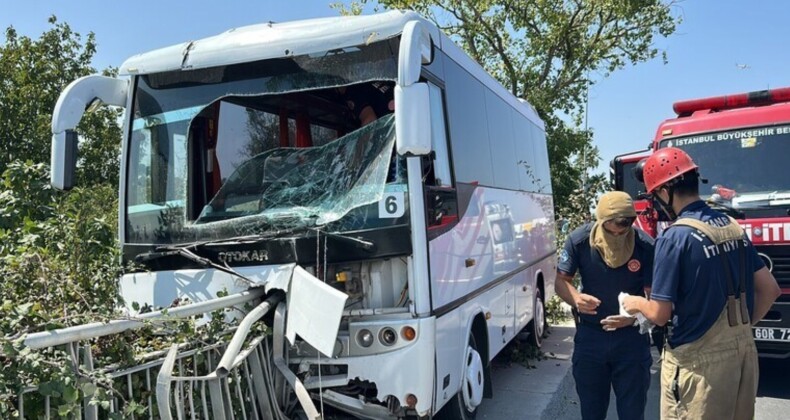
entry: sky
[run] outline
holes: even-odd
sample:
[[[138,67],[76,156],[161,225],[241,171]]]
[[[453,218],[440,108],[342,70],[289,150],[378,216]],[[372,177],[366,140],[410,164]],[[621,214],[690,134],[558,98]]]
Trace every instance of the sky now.
[[[594,131],[594,142],[601,152],[602,160],[597,172],[608,171],[608,162],[618,154],[645,148],[654,136],[657,126],[662,120],[673,117],[672,103],[679,100],[790,86],[790,56],[786,48],[790,33],[790,0],[686,0],[673,7],[673,13],[683,19],[675,34],[666,39],[657,37],[655,45],[668,55],[668,65],[658,59],[620,70],[605,78],[600,74],[590,74],[596,83],[590,89],[587,123]],[[228,0],[224,2],[201,0],[138,0],[130,2],[87,0],[0,0],[0,28],[13,26],[19,34],[35,38],[50,28],[47,19],[52,15],[69,24],[74,31],[82,34],[95,33],[97,45],[93,66],[98,69],[120,65],[128,56],[162,47],[214,35],[231,28],[269,21],[275,22],[338,15],[328,4],[338,0],[264,0],[254,1]]]

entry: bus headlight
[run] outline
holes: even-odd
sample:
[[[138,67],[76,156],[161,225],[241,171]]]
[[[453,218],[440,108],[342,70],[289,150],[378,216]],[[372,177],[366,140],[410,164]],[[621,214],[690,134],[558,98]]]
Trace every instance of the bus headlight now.
[[[374,343],[374,337],[370,330],[363,329],[358,332],[357,337],[357,341],[360,346],[365,347],[369,347]]]
[[[419,323],[411,319],[405,320],[395,320],[391,319],[365,322],[350,322],[348,333],[345,337],[349,345],[346,356],[363,356],[396,351],[416,343],[420,334]]]
[[[391,346],[395,344],[397,340],[398,336],[395,330],[389,327],[384,327],[379,333],[379,341],[386,346]]]

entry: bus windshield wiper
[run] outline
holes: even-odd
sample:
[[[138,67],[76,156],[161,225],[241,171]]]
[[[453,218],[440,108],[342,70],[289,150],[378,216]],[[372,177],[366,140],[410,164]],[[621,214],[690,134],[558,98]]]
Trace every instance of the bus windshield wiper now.
[[[316,232],[318,236],[323,235],[330,237],[339,241],[351,244],[366,251],[370,252],[374,252],[376,247],[375,243],[359,238],[357,238],[334,232],[323,231],[314,228],[310,230],[312,230]]]
[[[330,237],[339,241],[351,244],[366,251],[373,252],[376,246],[373,242],[356,237],[352,237],[342,233],[326,231],[314,224],[307,224],[293,228],[272,231],[260,234],[247,235],[203,242],[192,245],[195,246],[219,246],[228,245],[251,244],[258,243],[269,240],[274,240],[285,239],[306,232],[312,231],[318,236],[324,235]]]
[[[232,236],[224,238],[204,240],[181,245],[173,247],[163,247],[159,249],[186,248],[195,249],[201,247],[226,246],[231,245],[243,245],[254,244],[270,240],[274,240],[286,238],[290,235],[294,235],[315,228],[315,220],[319,217],[316,215],[312,215],[307,218],[309,222],[295,227],[274,230],[244,235]]]
[[[201,246],[211,246],[233,244],[244,244],[257,243],[268,240],[275,240],[288,238],[291,235],[296,235],[301,233],[310,231],[315,232],[317,237],[323,235],[334,239],[340,242],[344,242],[366,251],[373,252],[376,247],[375,243],[356,237],[349,236],[343,233],[333,232],[323,230],[319,227],[313,226],[303,226],[298,228],[282,230],[260,235],[250,235],[242,237],[232,238],[201,244]]]
[[[154,251],[141,253],[135,256],[134,260],[138,263],[142,263],[162,258],[173,256],[179,256],[196,263],[203,267],[210,267],[242,279],[250,284],[254,284],[255,282],[234,270],[228,266],[224,266],[216,263],[210,259],[197,255],[188,248],[199,246],[201,243],[191,243],[180,246],[170,247],[161,247]]]

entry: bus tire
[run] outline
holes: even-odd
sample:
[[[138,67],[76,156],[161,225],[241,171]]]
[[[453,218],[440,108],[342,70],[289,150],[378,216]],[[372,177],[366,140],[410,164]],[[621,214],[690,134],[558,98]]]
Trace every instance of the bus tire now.
[[[533,318],[528,325],[529,341],[535,347],[540,348],[546,333],[547,327],[545,307],[545,303],[540,288],[535,288],[535,294]]]
[[[470,420],[475,419],[485,391],[485,371],[486,367],[479,352],[474,334],[470,333],[470,337],[469,342],[465,350],[464,365],[461,387],[457,394],[448,401],[435,418],[445,420]]]

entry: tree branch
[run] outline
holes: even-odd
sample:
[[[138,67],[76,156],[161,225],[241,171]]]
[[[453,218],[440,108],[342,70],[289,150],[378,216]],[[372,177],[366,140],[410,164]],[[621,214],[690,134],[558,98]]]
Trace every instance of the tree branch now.
[[[482,14],[472,5],[471,9],[480,25],[482,25],[485,31],[481,31],[480,35],[488,42],[491,47],[499,56],[509,76],[511,94],[517,95],[517,73],[504,45],[503,37],[499,33],[499,32],[490,25]]]

